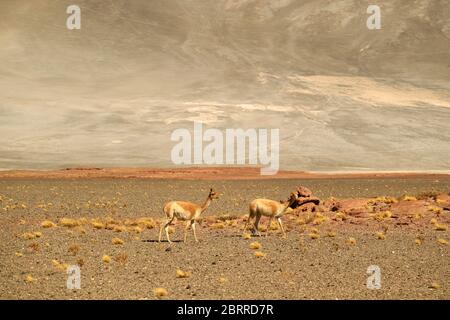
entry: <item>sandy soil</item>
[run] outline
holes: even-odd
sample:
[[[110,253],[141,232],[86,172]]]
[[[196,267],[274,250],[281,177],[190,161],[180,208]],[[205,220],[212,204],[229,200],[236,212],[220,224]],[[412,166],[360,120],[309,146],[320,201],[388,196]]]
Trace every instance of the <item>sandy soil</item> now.
[[[365,299],[450,299],[450,257],[448,245],[439,243],[439,239],[450,241],[450,236],[445,228],[450,222],[450,195],[450,179],[408,178],[384,178],[375,179],[306,179],[201,181],[141,179],[0,179],[1,212],[0,257],[0,299],[58,299],[155,299],[153,289],[160,286],[168,290],[168,299]],[[283,220],[288,231],[284,240],[275,226],[268,237],[244,239],[242,230],[249,201],[257,196],[283,200],[297,185],[306,185],[323,201],[320,206],[303,211],[299,209],[286,215]],[[182,242],[184,224],[177,223],[171,236],[176,242],[170,247],[167,242],[157,243],[158,225],[162,216],[161,208],[166,201],[176,199],[203,202],[210,185],[222,195],[206,212],[198,232],[200,242],[196,244],[190,231],[187,244]],[[65,264],[81,264],[81,289],[71,291],[66,288]],[[374,264],[381,268],[382,286],[379,290],[367,290],[367,268]],[[374,198],[378,196],[399,197],[404,194],[417,195],[426,191],[435,191],[431,198],[424,196],[406,199]],[[72,218],[77,226],[63,226],[61,218]],[[187,278],[177,278],[176,269],[191,273]],[[57,225],[47,229],[40,225],[46,219]],[[250,249],[250,242],[257,241],[263,246],[257,250]],[[121,238],[124,243],[119,245],[112,244],[112,238]],[[110,264],[102,261],[103,255],[111,256]],[[266,255],[260,258],[254,256],[256,250]],[[378,239],[377,232],[381,232],[386,239]]]

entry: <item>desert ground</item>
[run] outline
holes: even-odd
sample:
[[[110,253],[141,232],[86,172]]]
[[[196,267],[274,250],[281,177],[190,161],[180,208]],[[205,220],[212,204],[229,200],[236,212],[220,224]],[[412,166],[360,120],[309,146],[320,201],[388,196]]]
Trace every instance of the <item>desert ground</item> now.
[[[448,226],[450,222],[450,176],[425,176],[411,177],[324,177],[319,179],[235,180],[191,180],[124,178],[0,178],[0,299],[348,299],[450,299],[450,263]],[[265,197],[277,200],[285,199],[299,185],[308,187],[321,201],[320,205],[305,205],[287,213],[282,219],[288,236],[284,240],[276,224],[271,225],[269,236],[263,236],[268,221],[263,218],[261,226],[263,237],[251,236],[249,231],[243,231],[249,203],[254,198]],[[186,243],[182,243],[184,224],[176,222],[171,230],[172,246],[165,241],[158,243],[159,224],[163,219],[162,207],[168,200],[185,200],[203,203],[211,186],[221,195],[205,212],[197,231],[200,242],[195,243],[191,229]],[[67,265],[79,265],[81,269],[81,290],[66,289]],[[367,288],[367,267],[378,265],[381,271],[381,288],[373,291]],[[157,288],[165,288],[158,298],[153,291]]]

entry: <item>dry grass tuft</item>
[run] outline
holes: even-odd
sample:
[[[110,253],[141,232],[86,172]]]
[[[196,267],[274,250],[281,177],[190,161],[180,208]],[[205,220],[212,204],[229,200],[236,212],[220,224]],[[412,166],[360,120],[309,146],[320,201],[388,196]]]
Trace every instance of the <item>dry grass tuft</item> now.
[[[317,213],[315,218],[313,219],[312,223],[315,225],[320,225],[329,220],[329,218],[319,213]]]
[[[168,295],[168,291],[164,288],[158,287],[160,288],[156,288],[152,291],[154,291],[154,294],[156,298],[160,299],[167,296]]]
[[[318,233],[311,233],[310,232],[309,237],[314,240],[316,239],[319,239],[320,238],[320,234]]]
[[[376,234],[375,234],[377,238],[377,239],[381,240],[385,240],[386,236],[384,232],[376,232]]]
[[[83,258],[79,258],[77,261],[77,264],[80,268],[84,266],[85,262]]]
[[[115,225],[113,229],[116,232],[123,232],[127,231],[127,227],[122,225]]]
[[[421,245],[422,244],[422,240],[418,238],[415,239],[415,244],[417,245]]]
[[[251,237],[251,234],[247,233],[244,233],[243,236],[244,239],[247,240],[251,239],[252,235]]]
[[[96,221],[92,221],[91,224],[95,229],[103,229],[105,228],[105,224],[101,222]]]
[[[156,222],[151,218],[142,217],[137,220],[138,225],[139,225],[144,228],[150,229],[155,228],[156,224]]]
[[[347,215],[343,212],[337,212],[335,215],[335,220],[339,221],[343,221],[347,220]]]
[[[60,262],[59,260],[55,259],[53,259],[52,262],[53,266],[59,271],[63,272],[67,272],[66,271],[69,266],[68,264]]]
[[[34,243],[29,244],[28,247],[29,248],[34,252],[40,251],[39,250],[40,247],[39,244],[34,242]]]
[[[176,230],[174,227],[170,226],[168,228],[168,232],[169,234],[173,234],[177,231]]]
[[[356,239],[352,237],[349,237],[346,242],[347,244],[352,246],[356,245]]]
[[[219,277],[219,279],[218,279],[221,284],[223,284],[229,281],[228,280],[226,277]]]
[[[69,218],[62,218],[61,220],[60,218],[59,224],[64,227],[67,227],[72,228],[80,225],[80,224],[77,220]]]
[[[444,239],[441,238],[437,240],[438,243],[442,245],[448,245],[448,241]]]
[[[143,228],[138,226],[133,226],[135,227],[131,227],[130,230],[131,231],[139,234],[143,232]]]
[[[327,234],[328,237],[335,237],[336,236],[336,232],[332,231],[329,231]]]
[[[112,261],[111,260],[110,256],[107,255],[103,255],[102,260],[104,263],[108,264]]]
[[[440,215],[442,212],[442,208],[434,206],[430,206],[428,207],[428,211],[429,211],[437,215]]]
[[[127,263],[128,259],[128,255],[125,253],[121,253],[117,255],[114,258],[115,261],[121,264],[123,264]]]
[[[225,228],[225,224],[224,223],[220,221],[221,222],[217,222],[210,225],[211,228],[214,229],[223,229]]]
[[[255,242],[250,243],[249,247],[252,249],[255,249],[256,250],[261,248],[262,246],[259,242],[255,241]]]
[[[398,199],[401,201],[417,201],[417,198],[413,196],[405,195],[404,195]]]
[[[438,231],[446,231],[448,230],[448,226],[443,224],[440,224],[436,223],[435,226],[435,230]]]
[[[191,272],[187,272],[180,270],[182,269],[177,269],[176,272],[176,277],[179,278],[189,278],[191,276]]]
[[[36,279],[30,274],[29,274],[25,277],[24,281],[25,279],[25,282],[30,283],[35,282],[38,280]]]
[[[124,243],[125,242],[121,239],[116,237],[111,240],[112,244],[117,245],[123,245]]]
[[[41,223],[41,227],[46,228],[52,228],[56,226],[57,225],[53,222],[49,220],[46,220]]]
[[[41,232],[25,232],[27,233],[23,233],[20,237],[26,240],[30,240],[32,239],[39,238],[43,235],[42,234]]]
[[[429,287],[429,288],[434,289],[438,289],[440,288],[440,284],[439,283],[434,281],[434,282],[431,283]]]
[[[374,204],[378,202],[380,202],[386,204],[392,204],[397,202],[397,199],[391,197],[381,196],[383,197],[378,197],[374,199],[369,200],[368,203],[370,205]]]
[[[383,221],[384,219],[388,219],[392,217],[392,212],[390,211],[382,211],[374,214],[371,216],[377,221]]]
[[[70,246],[69,245],[68,252],[74,255],[78,254],[81,248],[80,245],[76,244],[74,244]]]
[[[256,251],[254,254],[255,257],[258,258],[263,258],[267,255],[266,254],[260,251]]]

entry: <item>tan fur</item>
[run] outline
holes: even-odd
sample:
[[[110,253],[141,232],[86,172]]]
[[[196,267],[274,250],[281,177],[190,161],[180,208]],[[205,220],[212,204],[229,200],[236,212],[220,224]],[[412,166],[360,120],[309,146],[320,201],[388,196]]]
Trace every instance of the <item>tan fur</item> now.
[[[162,233],[163,228],[165,231],[168,242],[171,243],[168,232],[168,228],[175,218],[181,221],[186,221],[184,236],[184,242],[186,242],[187,236],[187,231],[191,226],[194,234],[195,241],[198,242],[195,226],[196,226],[196,220],[198,220],[200,216],[209,206],[212,200],[218,198],[218,196],[211,188],[209,194],[203,206],[194,203],[183,201],[172,201],[165,204],[163,210],[167,218],[166,224],[161,224],[159,236],[159,242],[161,241]]]
[[[285,213],[287,209],[297,198],[293,192],[290,197],[287,201],[283,202],[278,202],[273,200],[267,199],[256,199],[251,202],[249,208],[249,217],[244,227],[245,231],[251,219],[255,217],[255,220],[253,232],[259,234],[258,226],[261,216],[265,216],[269,217],[268,226],[266,232],[267,237],[270,227],[273,218],[277,219],[277,221],[283,234],[283,237],[287,237],[283,227],[281,220],[281,216]]]

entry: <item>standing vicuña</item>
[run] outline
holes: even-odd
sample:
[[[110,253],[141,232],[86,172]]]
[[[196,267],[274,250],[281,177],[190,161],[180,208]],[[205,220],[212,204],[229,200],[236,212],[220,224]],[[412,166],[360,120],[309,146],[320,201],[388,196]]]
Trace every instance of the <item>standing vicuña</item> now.
[[[167,220],[165,224],[161,224],[159,236],[159,242],[161,241],[162,233],[163,228],[164,228],[168,242],[171,243],[169,236],[168,230],[169,226],[175,218],[182,221],[186,221],[185,231],[184,236],[184,242],[186,242],[188,228],[191,226],[194,234],[195,241],[198,242],[195,226],[196,221],[204,211],[208,208],[210,204],[213,199],[218,199],[218,195],[211,188],[208,196],[205,202],[202,206],[190,202],[180,201],[173,201],[169,202],[164,206],[163,210],[167,217]]]
[[[244,232],[245,231],[251,219],[255,216],[255,220],[253,232],[259,234],[259,230],[258,227],[261,216],[265,216],[269,217],[269,220],[266,232],[267,237],[271,224],[273,218],[276,218],[284,237],[286,237],[286,234],[282,225],[281,217],[291,205],[295,202],[297,198],[295,194],[291,192],[289,199],[283,202],[280,202],[268,199],[257,199],[253,200],[250,204],[249,216],[244,228]]]

